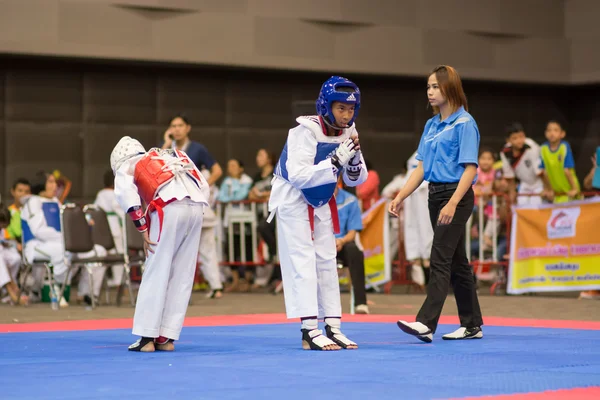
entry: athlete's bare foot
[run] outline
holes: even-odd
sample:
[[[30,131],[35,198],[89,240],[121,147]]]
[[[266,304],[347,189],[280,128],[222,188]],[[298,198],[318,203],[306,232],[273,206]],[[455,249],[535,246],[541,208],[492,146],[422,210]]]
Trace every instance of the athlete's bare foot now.
[[[335,344],[329,344],[331,345],[326,345],[319,350],[326,351],[331,351],[340,350],[342,349],[339,345]],[[303,341],[302,346],[304,350],[311,350],[310,344],[306,341]]]
[[[128,347],[129,352],[130,351],[141,352],[153,352],[155,351],[155,347],[154,342],[152,338],[140,338],[140,339]]]
[[[340,346],[330,339],[323,335],[321,330],[315,329],[312,330],[302,329],[302,346],[304,350],[312,350],[331,351],[342,350],[341,346]]]
[[[155,349],[159,351],[174,351],[175,347],[173,342],[169,341],[169,342],[162,344],[155,344]]]

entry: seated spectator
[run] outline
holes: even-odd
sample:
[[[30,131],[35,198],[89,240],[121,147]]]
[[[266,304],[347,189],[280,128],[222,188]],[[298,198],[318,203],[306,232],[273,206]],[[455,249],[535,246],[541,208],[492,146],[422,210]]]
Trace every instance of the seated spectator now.
[[[8,240],[13,240],[17,242],[17,249],[20,253],[22,250],[21,241],[22,237],[21,214],[22,203],[23,199],[31,194],[31,189],[29,181],[24,178],[18,178],[13,184],[10,191],[13,198],[13,203],[7,208],[10,211],[11,217],[10,223],[4,231],[4,238]]]
[[[29,263],[33,263],[34,259],[51,261],[53,267],[54,277],[57,284],[69,283],[70,278],[75,272],[71,273],[67,281],[67,268],[64,257],[65,253],[61,232],[60,217],[60,209],[61,205],[56,196],[57,185],[54,175],[42,171],[38,173],[32,182],[31,189],[32,195],[25,198],[21,215],[22,222],[24,249],[24,255]],[[82,273],[79,280],[78,299],[91,305],[91,301],[88,274],[86,269],[82,269]],[[37,268],[33,270],[34,282],[32,292],[34,299],[40,300],[41,291],[45,269]],[[98,296],[101,288],[104,272],[104,268],[95,268],[93,277],[95,285],[93,289],[94,295]],[[104,248],[96,245],[93,251],[78,254],[82,259],[96,256],[103,256],[107,254]],[[66,307],[68,304],[64,296],[59,301],[60,307]]]
[[[246,200],[248,197],[249,192],[252,185],[252,180],[248,175],[244,173],[244,166],[242,162],[236,159],[232,159],[228,161],[227,170],[227,175],[220,187],[218,197],[218,201],[225,203]]]
[[[340,227],[340,233],[335,235],[336,239],[337,258],[341,261],[344,266],[348,266],[350,273],[354,294],[355,312],[358,314],[369,314],[369,309],[367,303],[365,284],[365,275],[364,256],[363,251],[359,249],[355,241],[356,234],[363,229],[361,214],[357,198],[338,186],[334,194],[338,210]]]
[[[124,254],[123,231],[122,226],[125,216],[123,211],[116,199],[114,192],[114,173],[109,168],[104,175],[104,188],[100,190],[97,194],[94,204],[106,213],[110,228],[115,244],[115,249],[111,250],[112,254]],[[121,286],[124,272],[124,264],[116,264],[111,267],[112,278],[107,282],[109,287],[116,287]]]
[[[10,298],[11,304],[19,304],[28,305],[28,298],[25,294],[21,294],[16,282],[19,268],[21,264],[21,256],[16,247],[17,241],[2,239],[0,242],[0,291],[6,291]],[[11,221],[11,215],[9,210],[0,204],[0,229],[4,234]]]
[[[356,187],[356,195],[361,203],[361,209],[364,211],[368,210],[372,205],[380,199],[379,187],[380,181],[379,175],[376,171],[372,169],[373,167],[372,163],[368,160],[365,160],[365,165],[368,171],[368,176],[366,181]]]

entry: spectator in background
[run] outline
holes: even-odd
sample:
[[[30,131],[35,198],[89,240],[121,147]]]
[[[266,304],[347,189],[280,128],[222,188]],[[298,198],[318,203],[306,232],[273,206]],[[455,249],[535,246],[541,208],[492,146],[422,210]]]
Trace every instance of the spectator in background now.
[[[55,178],[57,186],[56,196],[61,204],[66,203],[67,198],[71,191],[72,183],[70,179],[63,174],[62,174],[60,170],[54,170],[52,173]]]
[[[500,154],[502,165],[503,178],[506,179],[509,185],[509,194],[512,204],[541,204],[542,200],[540,196],[519,196],[517,199],[517,183],[518,185],[518,193],[525,195],[539,194],[543,192],[544,188],[543,182],[541,178],[542,171],[539,167],[540,163],[540,153],[539,146],[531,139],[527,138],[523,126],[517,122],[507,126],[505,130],[506,133],[507,143]]]
[[[252,180],[248,175],[244,173],[244,167],[242,162],[236,159],[229,159],[227,166],[227,172],[228,176],[224,179],[219,191],[218,200],[222,203],[241,201],[247,199],[252,184]],[[237,291],[249,291],[249,284],[252,279],[252,272],[248,269],[237,267],[232,267],[232,282],[230,286],[226,288],[226,292]],[[241,262],[241,234],[236,228],[234,232],[234,261]],[[251,262],[253,253],[250,226],[244,229],[246,233],[244,238],[246,250],[246,260]],[[224,225],[228,227],[229,213],[229,208],[225,211],[224,221]],[[240,282],[240,274],[245,275],[245,282]]]
[[[8,240],[15,240],[17,243],[17,247],[18,251],[22,251],[21,240],[22,236],[21,215],[22,202],[24,198],[30,195],[31,191],[31,187],[29,181],[24,178],[18,178],[13,184],[10,191],[13,198],[13,203],[7,208],[10,211],[11,217],[10,223],[4,231],[4,238]]]
[[[21,261],[21,257],[19,252],[16,247],[16,242],[13,240],[2,239],[0,243],[0,291],[6,290],[10,298],[11,304],[20,304],[27,305],[29,300],[25,294],[21,294],[16,281],[19,268]],[[0,205],[0,229],[4,232],[12,220],[10,211],[2,205]]]
[[[184,151],[202,173],[211,189],[211,196],[216,190],[216,183],[221,177],[223,173],[222,168],[203,144],[189,139],[189,134],[192,127],[188,118],[182,114],[178,114],[171,119],[170,124],[164,135],[163,149],[174,148]],[[219,270],[215,230],[218,220],[212,206],[204,208],[204,216],[200,241],[198,257],[201,263],[201,269],[211,288],[208,297],[213,298],[220,298],[222,287]]]
[[[236,159],[229,159],[227,167],[227,175],[220,187],[218,197],[218,201],[225,203],[246,200],[248,197],[253,181],[244,171],[244,166],[242,162]]]
[[[557,203],[563,203],[577,198],[580,193],[580,186],[575,171],[575,164],[571,148],[568,142],[564,140],[566,133],[559,121],[552,120],[547,123],[545,135],[548,141],[541,146],[541,162],[540,167],[543,171],[543,175],[545,186],[545,197]]]
[[[277,255],[276,240],[276,225],[274,220],[270,225],[266,220],[267,216],[263,212],[263,208],[258,206],[258,220],[259,218],[258,232],[267,246],[269,258],[264,266],[260,266],[256,267],[256,274],[253,288],[264,287],[268,285],[273,273]],[[256,162],[259,172],[253,177],[253,185],[249,194],[249,199],[254,201],[267,202],[270,196],[271,184],[274,174],[274,164],[276,157],[265,149],[259,149],[256,156]]]
[[[269,199],[271,188],[271,182],[273,178],[274,164],[275,157],[265,149],[259,149],[256,156],[256,164],[260,171],[253,177],[253,185],[249,193],[249,199],[255,201],[266,201]]]
[[[594,154],[591,159],[592,163],[592,167],[590,171],[586,177],[585,178],[583,183],[584,189],[585,190],[591,191],[595,189],[596,190],[600,190],[600,186],[598,187],[594,187],[593,184],[594,177],[596,173],[596,171],[598,167],[598,163],[597,154]]]
[[[363,211],[368,210],[374,203],[380,199],[380,195],[379,190],[380,179],[377,172],[371,168],[373,168],[372,164],[369,160],[365,160],[365,164],[368,171],[368,176],[366,181],[356,187],[356,194],[361,203],[361,207]]]
[[[213,185],[219,180],[222,175],[222,169],[209,152],[207,148],[200,143],[189,139],[189,134],[192,127],[187,117],[181,113],[171,119],[169,128],[165,131],[164,138],[163,149],[172,148],[176,148],[185,152],[194,163],[199,170],[206,168],[210,171],[210,176],[208,182],[209,186]]]
[[[369,309],[367,303],[365,284],[365,273],[364,256],[363,252],[357,245],[355,241],[357,233],[363,229],[361,213],[357,198],[348,192],[340,188],[342,185],[342,179],[340,176],[338,185],[334,193],[338,210],[340,229],[340,233],[335,235],[336,241],[337,259],[341,261],[343,265],[349,268],[354,295],[355,311],[358,314],[369,314]]]
[[[7,208],[10,215],[10,220],[8,224],[2,222],[2,236],[4,239],[0,248],[6,269],[0,265],[0,287],[5,286],[8,293],[13,304],[19,303],[25,305],[29,303],[28,295],[19,293],[18,287],[15,282],[17,277],[18,269],[21,263],[22,237],[21,214],[22,203],[23,199],[30,195],[31,189],[29,181],[24,178],[18,178],[13,184],[10,191],[13,198],[13,203]]]
[[[495,157],[493,151],[488,148],[483,148],[480,152],[478,160],[479,164],[477,172],[478,173],[476,182],[473,189],[476,196],[485,196],[487,200],[492,193],[496,176],[496,172],[494,169]]]
[[[123,232],[122,227],[125,216],[123,211],[117,201],[114,191],[114,173],[109,168],[104,175],[104,188],[98,192],[94,204],[106,213],[110,228],[115,244],[115,249],[111,250],[111,254],[124,254]],[[109,287],[116,287],[121,286],[124,272],[124,264],[116,264],[111,267],[112,279],[107,282]]]
[[[481,233],[479,227],[484,227],[483,238],[483,250],[491,248],[493,228],[492,222],[493,213],[492,196],[495,186],[496,172],[494,169],[495,158],[492,150],[488,148],[484,148],[480,150],[478,161],[479,165],[477,171],[477,180],[473,188],[476,197],[475,202],[475,214],[474,223],[472,229],[471,255],[478,258],[480,246],[479,238]],[[479,223],[479,205],[483,205],[484,213],[484,220]],[[497,223],[499,219],[497,214],[496,219],[496,227],[500,227]]]
[[[390,258],[394,260],[398,259],[398,253],[400,241],[399,232],[399,226],[404,223],[404,212],[402,212],[398,218],[389,218],[390,236],[390,245],[389,249],[390,253]],[[381,195],[389,200],[393,200],[396,195],[402,188],[406,182],[407,179],[406,168],[400,167],[401,173],[394,176],[392,180],[382,189]],[[404,204],[400,207],[404,210]],[[408,161],[407,162],[402,165],[407,165]]]
[[[219,224],[219,220],[214,210],[215,209],[219,191],[217,184],[210,187],[209,207],[204,207],[204,216],[198,256],[202,273],[210,288],[206,296],[207,298],[218,299],[222,297],[223,293],[223,283],[217,250],[218,236],[216,230],[223,228]],[[210,179],[210,171],[205,168],[200,171],[208,182]],[[194,290],[198,290],[201,286],[199,283],[194,285]]]
[[[404,202],[404,239],[406,258],[412,265],[411,279],[422,288],[424,288],[429,279],[430,257],[434,233],[432,228],[428,206],[428,181],[423,181],[415,191]],[[416,151],[407,162],[407,176],[409,177],[418,166],[417,155]]]
[[[31,189],[32,194],[24,202],[21,215],[23,227],[24,254],[28,262],[32,263],[34,259],[49,260],[53,266],[54,277],[57,284],[63,284],[67,278],[67,267],[65,263],[66,256],[61,233],[60,214],[61,205],[56,197],[57,185],[54,175],[40,171],[32,182]],[[92,292],[89,287],[88,271],[84,268],[79,279],[78,300],[91,305],[91,298]],[[40,299],[44,269],[38,268],[33,271],[34,280],[33,293]],[[93,295],[98,296],[102,285],[104,273],[104,268],[95,268],[93,274],[94,282]],[[79,258],[88,258],[96,256],[105,257],[107,253],[103,247],[97,245],[89,252],[78,254]],[[59,301],[61,308],[69,305],[63,295]]]

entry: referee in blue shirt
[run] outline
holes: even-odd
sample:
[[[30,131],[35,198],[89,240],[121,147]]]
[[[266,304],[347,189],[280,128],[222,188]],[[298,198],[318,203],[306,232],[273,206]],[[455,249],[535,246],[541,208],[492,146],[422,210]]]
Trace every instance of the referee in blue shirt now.
[[[465,226],[474,208],[474,195],[472,187],[476,179],[480,137],[476,122],[467,111],[467,102],[458,73],[451,66],[437,66],[428,77],[427,91],[428,99],[435,115],[426,123],[417,152],[418,167],[413,171],[406,184],[391,203],[389,209],[391,214],[398,216],[400,205],[424,180],[429,181],[429,198],[428,205],[434,236],[430,262],[431,266],[430,279],[427,288],[427,297],[414,322],[398,321],[398,325],[404,332],[415,336],[425,342],[431,342],[439,321],[450,283],[454,291],[461,325],[459,329],[442,337],[447,340],[474,339],[484,337],[481,328],[483,322],[472,271],[467,258],[465,246]]]

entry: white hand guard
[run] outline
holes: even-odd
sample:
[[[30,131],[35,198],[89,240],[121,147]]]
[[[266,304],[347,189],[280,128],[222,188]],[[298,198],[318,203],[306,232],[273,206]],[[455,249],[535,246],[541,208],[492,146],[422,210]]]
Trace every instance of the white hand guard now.
[[[354,148],[354,142],[352,139],[348,139],[339,145],[331,159],[333,166],[339,170],[346,166],[350,160],[356,154],[356,150]]]
[[[361,154],[361,150],[355,152],[355,154],[349,162],[346,168],[346,174],[350,180],[355,181],[359,179],[361,173],[362,165]]]

